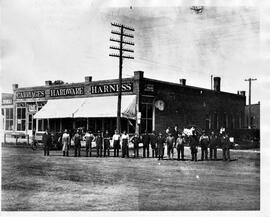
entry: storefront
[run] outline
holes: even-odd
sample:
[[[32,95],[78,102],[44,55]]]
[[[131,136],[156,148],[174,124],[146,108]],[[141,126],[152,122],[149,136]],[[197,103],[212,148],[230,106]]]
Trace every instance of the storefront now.
[[[122,84],[121,129],[130,133],[139,132],[164,131],[168,126],[172,127],[177,124],[180,128],[192,124],[205,129],[217,129],[223,126],[227,128],[242,128],[244,119],[245,98],[244,94],[233,94],[220,91],[220,79],[216,80],[215,86],[214,90],[189,86],[187,86],[185,80],[181,78],[180,83],[174,83],[145,78],[143,71],[135,71],[133,77],[129,78],[123,78]],[[60,132],[66,129],[74,129],[79,128],[89,129],[95,132],[108,130],[112,133],[116,129],[117,97],[119,89],[118,80],[110,80],[92,81],[92,77],[87,76],[84,82],[78,83],[67,84],[57,81],[56,82],[46,81],[44,86],[24,88],[19,88],[17,84],[13,85],[14,92],[9,105],[4,105],[2,100],[2,115],[4,116],[5,130],[20,132],[27,134],[31,134],[34,129],[38,132],[42,132],[47,128],[55,132]]]

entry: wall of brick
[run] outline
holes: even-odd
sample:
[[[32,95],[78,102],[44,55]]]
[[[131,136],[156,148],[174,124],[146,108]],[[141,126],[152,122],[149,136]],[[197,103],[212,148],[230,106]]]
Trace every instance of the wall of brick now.
[[[149,79],[144,79],[144,86],[150,84],[154,85],[154,90],[151,94],[154,96],[154,100],[163,100],[165,103],[165,108],[163,112],[155,108],[155,129],[158,131],[164,131],[168,126],[173,127],[176,123],[181,128],[188,125],[196,125],[204,129],[206,126],[206,121],[207,115],[213,121],[214,114],[216,113],[220,120],[219,128],[221,127],[224,114],[234,116],[241,115],[244,121],[244,117],[245,97],[239,95],[222,92],[218,92],[206,89],[187,86],[179,86],[181,85],[167,82],[163,82]]]

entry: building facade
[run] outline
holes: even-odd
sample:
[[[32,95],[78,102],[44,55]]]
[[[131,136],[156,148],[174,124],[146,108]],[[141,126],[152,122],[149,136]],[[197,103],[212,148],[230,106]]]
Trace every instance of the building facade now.
[[[220,91],[220,78],[215,78],[214,83],[214,90],[188,86],[185,79],[181,79],[179,83],[174,83],[145,78],[143,71],[135,71],[133,77],[129,78],[123,78],[121,90],[122,89],[121,128],[131,133],[138,132],[164,131],[168,126],[172,127],[177,124],[181,128],[190,125],[195,125],[205,130],[218,129],[222,126],[229,129],[243,128],[244,122],[245,102],[246,98],[242,91],[237,94],[228,93]],[[4,130],[8,132],[17,132],[31,135],[32,131],[42,132],[47,128],[53,131],[58,132],[67,129],[74,129],[80,127],[94,131],[94,132],[108,130],[112,133],[116,128],[117,100],[117,96],[119,88],[117,79],[113,80],[108,80],[92,81],[92,77],[86,76],[84,82],[67,84],[61,81],[46,81],[44,86],[23,88],[19,88],[17,84],[13,85],[13,94],[6,95],[10,100],[3,101],[4,97],[2,95],[2,113],[4,125]]]
[[[260,102],[259,102],[256,104],[246,105],[245,108],[245,124],[246,128],[259,129],[260,129]],[[249,121],[248,120],[250,116],[250,125],[251,126],[248,126]],[[250,112],[250,115],[249,114]]]

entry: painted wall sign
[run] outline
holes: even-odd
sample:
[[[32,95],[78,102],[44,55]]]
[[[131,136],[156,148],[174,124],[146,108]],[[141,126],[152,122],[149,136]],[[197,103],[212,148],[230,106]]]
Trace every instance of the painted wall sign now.
[[[11,98],[7,99],[2,99],[2,105],[12,105],[13,103],[13,99]]]
[[[84,95],[84,87],[72,87],[68,88],[62,88],[50,89],[50,97],[56,97],[69,96]]]
[[[103,85],[98,85],[90,86],[90,94],[99,94],[114,93],[119,91],[119,85],[117,84],[105,84]],[[122,86],[122,92],[132,92],[133,90],[133,83],[123,83]]]
[[[21,91],[16,93],[16,98],[19,99],[34,98],[40,98],[45,97],[45,90],[34,90],[32,91]]]
[[[28,110],[30,113],[38,111],[37,110],[37,108],[35,104],[32,104],[28,105]]]
[[[152,84],[145,84],[144,89],[144,91],[150,92],[154,92],[154,85]]]

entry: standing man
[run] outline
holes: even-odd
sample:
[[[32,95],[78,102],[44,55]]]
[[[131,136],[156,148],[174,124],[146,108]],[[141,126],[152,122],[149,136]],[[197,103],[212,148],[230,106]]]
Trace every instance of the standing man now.
[[[91,131],[87,130],[87,131],[84,137],[86,142],[86,157],[88,157],[88,153],[91,158],[92,148],[92,142],[95,138],[95,137],[92,133]]]
[[[139,148],[140,138],[138,134],[136,132],[133,138],[132,136],[131,142],[134,144],[134,158],[139,157]]]
[[[45,155],[49,156],[49,153],[50,147],[52,143],[52,141],[51,134],[50,134],[48,129],[46,129],[44,135],[43,133],[42,139],[44,146],[44,156],[47,156]]]
[[[174,126],[173,134],[172,132],[172,134],[174,138],[175,139],[174,144],[176,147],[176,141],[178,137],[178,135],[180,132],[180,131],[177,124]],[[172,152],[173,157],[174,155],[174,149],[175,147],[173,147]]]
[[[157,157],[157,134],[156,136],[155,132],[154,130],[150,136],[150,141],[152,153],[152,158]]]
[[[125,132],[127,131],[123,131],[123,133],[121,137],[122,149],[122,158],[127,157],[129,157],[129,145],[128,147],[129,139],[129,135]]]
[[[195,131],[193,131],[191,136],[190,139],[189,143],[191,151],[192,159],[192,161],[197,161],[197,155],[198,149],[197,151],[198,143],[198,139],[196,134]]]
[[[172,135],[173,134],[169,132],[169,134],[166,139],[167,149],[167,154],[169,159],[171,159],[170,153],[171,154],[172,152],[172,159],[173,157],[173,150],[175,139]]]
[[[180,159],[180,152],[181,154],[181,159],[183,162],[184,158],[184,148],[185,140],[184,135],[183,135],[180,133],[178,133],[178,138],[176,140],[177,156],[177,160],[179,161]]]
[[[226,133],[225,136],[225,156],[227,157],[225,157],[227,161],[230,161],[230,149],[232,145],[230,141],[228,133]]]
[[[99,130],[97,136],[95,139],[97,152],[97,157],[102,157],[102,140],[101,133]]]
[[[69,149],[70,139],[70,135],[68,133],[67,129],[65,129],[63,134],[62,137],[62,142],[63,148],[62,146],[63,156],[69,156]]]
[[[103,139],[104,137],[103,141],[104,145],[104,157],[106,157],[106,152],[107,150],[107,155],[109,158],[110,154],[110,136],[108,130],[106,130]]]
[[[218,143],[217,135],[215,135],[214,131],[212,131],[209,139],[210,141],[209,140],[210,152],[210,160],[212,160],[214,156],[214,161],[215,160],[217,160],[217,141]]]
[[[226,161],[227,160],[226,155],[226,148],[227,144],[226,143],[226,137],[225,132],[223,132],[220,137],[220,144],[222,149],[223,161]]]
[[[201,148],[201,159],[203,162],[204,158],[206,160],[208,160],[208,150],[209,142],[209,138],[206,134],[204,130],[203,133],[199,140],[199,141]]]
[[[147,158],[149,158],[149,149],[150,137],[147,131],[147,129],[143,135],[142,135],[143,151],[143,155],[144,159],[146,157],[146,153],[145,153],[147,150]]]
[[[120,136],[118,130],[115,130],[115,134],[114,134],[112,139],[113,139],[114,156],[115,157],[119,157],[120,140]]]
[[[74,142],[74,149],[75,147],[74,157],[80,157],[81,141],[81,136],[79,132],[79,129],[78,129],[75,134],[73,138]]]
[[[160,132],[158,137],[157,138],[157,144],[158,156],[158,160],[163,159],[163,153],[165,152],[163,152],[165,140],[162,136],[162,133]]]

